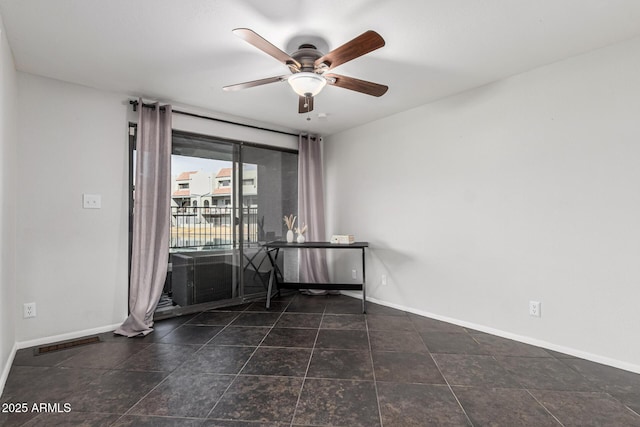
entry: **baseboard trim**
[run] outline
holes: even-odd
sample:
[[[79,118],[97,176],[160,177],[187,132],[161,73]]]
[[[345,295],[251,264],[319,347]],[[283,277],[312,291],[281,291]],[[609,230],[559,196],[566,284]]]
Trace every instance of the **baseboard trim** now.
[[[80,338],[86,336],[112,331],[121,325],[119,322],[118,324],[108,325],[100,327],[78,331],[52,336],[25,341],[14,342],[12,349],[0,375],[0,395],[3,393],[15,356],[18,350],[35,346]]]
[[[493,328],[482,325],[464,321],[396,304],[370,297],[366,301],[441,321],[442,321],[494,335],[558,352],[627,371],[640,374],[640,365],[635,364],[611,358],[556,344],[526,336],[521,335]],[[342,294],[358,299],[362,299],[362,294],[358,292],[341,291]]]
[[[17,341],[14,344],[7,360],[3,368],[0,378],[0,396],[3,392],[8,378],[11,367],[15,358],[16,353],[18,349]]]
[[[21,341],[17,342],[17,348],[22,349],[40,345],[56,343],[57,342],[71,340],[91,335],[112,331],[119,327],[121,323],[110,325],[100,327],[72,332],[58,335],[46,337],[25,341]]]

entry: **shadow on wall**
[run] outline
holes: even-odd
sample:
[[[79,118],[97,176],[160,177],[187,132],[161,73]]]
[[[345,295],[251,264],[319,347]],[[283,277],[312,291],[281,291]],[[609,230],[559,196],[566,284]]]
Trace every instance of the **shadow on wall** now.
[[[416,258],[409,253],[386,247],[375,244],[370,248],[367,272],[367,287],[369,294],[374,297],[379,293],[385,293],[383,288],[395,286],[397,277],[400,276],[404,268],[408,265],[416,262]],[[394,292],[398,292],[397,288]]]
[[[378,297],[379,293],[384,293],[385,286],[390,288],[396,283],[395,279],[407,265],[416,262],[416,258],[409,253],[387,247],[374,242],[370,244],[366,252],[366,272],[367,294],[372,297]],[[333,250],[335,251],[327,251],[327,261],[332,281],[343,283],[360,283],[362,275],[361,255],[348,251]],[[352,275],[355,269],[355,277]]]

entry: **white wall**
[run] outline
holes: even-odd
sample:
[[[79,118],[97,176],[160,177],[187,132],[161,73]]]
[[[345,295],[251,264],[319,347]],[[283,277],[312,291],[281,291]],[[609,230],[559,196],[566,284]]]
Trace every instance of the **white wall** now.
[[[640,54],[639,38],[579,56],[387,118],[326,138],[325,155],[328,233],[354,233],[358,239],[371,241],[367,268],[370,296],[389,304],[528,341],[640,372],[640,342],[636,338],[640,324],[640,268]],[[350,270],[358,261],[341,259],[334,264],[335,275],[350,281]],[[542,318],[528,316],[528,300],[542,301]],[[381,287],[381,274],[388,274],[390,284]]]
[[[16,96],[17,87],[15,70],[12,53],[5,37],[4,25],[0,16],[0,199],[2,203],[0,210],[0,393],[2,392],[9,370],[15,347],[15,324],[14,320],[15,304],[15,249],[16,239],[15,224],[16,188],[17,178],[16,155],[17,137],[15,124]]]
[[[128,191],[128,130],[126,98],[118,94],[108,93],[18,72],[18,121],[19,133],[18,156],[18,193],[17,292],[16,303],[37,302],[37,318],[23,319],[21,313],[16,313],[16,339],[21,342],[109,326],[121,322],[127,315]],[[82,209],[82,193],[101,194],[102,210]]]
[[[127,270],[128,242],[128,122],[137,120],[126,95],[107,92],[18,72],[18,160],[14,170],[19,191],[15,192],[18,207],[16,258],[17,283],[16,308],[27,302],[37,302],[37,318],[23,319],[21,311],[14,313],[16,339],[21,347],[78,336],[89,331],[108,330],[123,321],[127,314],[128,288]],[[298,140],[294,137],[240,127],[224,124],[174,114],[174,128],[235,139],[287,147],[293,146]],[[82,208],[82,193],[102,195],[102,210],[91,210]],[[215,113],[176,106],[182,110],[216,117]]]

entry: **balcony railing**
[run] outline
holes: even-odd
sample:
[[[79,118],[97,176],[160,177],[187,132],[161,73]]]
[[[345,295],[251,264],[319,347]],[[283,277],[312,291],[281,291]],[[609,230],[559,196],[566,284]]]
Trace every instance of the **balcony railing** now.
[[[239,208],[225,207],[171,207],[171,222],[170,249],[197,248],[214,248],[231,247],[234,243],[234,236],[238,235],[240,223]],[[243,237],[245,242],[252,243],[257,242],[259,233],[258,216],[258,207],[242,207],[243,221]]]

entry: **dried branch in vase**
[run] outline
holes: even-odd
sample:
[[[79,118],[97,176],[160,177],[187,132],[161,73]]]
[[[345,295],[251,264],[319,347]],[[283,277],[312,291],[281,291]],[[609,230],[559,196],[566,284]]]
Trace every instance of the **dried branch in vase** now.
[[[292,214],[287,217],[288,216],[284,216],[284,221],[287,226],[288,230],[293,230],[295,222],[297,217]]]

